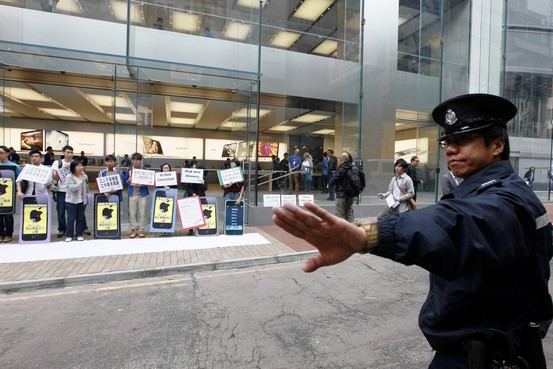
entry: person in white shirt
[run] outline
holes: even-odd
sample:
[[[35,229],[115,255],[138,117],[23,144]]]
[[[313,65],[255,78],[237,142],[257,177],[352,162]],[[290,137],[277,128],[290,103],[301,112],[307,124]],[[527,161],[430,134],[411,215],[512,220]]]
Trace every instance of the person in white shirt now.
[[[406,173],[409,164],[403,159],[398,159],[395,163],[394,169],[395,167],[396,176],[394,176],[390,182],[387,193],[379,193],[378,197],[382,199],[392,195],[397,205],[392,207],[387,207],[377,215],[377,219],[380,220],[395,212],[406,212],[411,210],[408,200],[414,197],[415,192],[413,182],[411,178]]]
[[[60,160],[56,160],[52,165],[53,175],[53,180],[57,182],[58,191],[56,197],[58,221],[58,232],[57,237],[59,238],[63,237],[66,232],[67,224],[65,214],[66,211],[65,200],[67,189],[67,184],[65,178],[69,173],[69,166],[73,159],[73,148],[68,145],[63,148],[63,154],[64,158]]]
[[[42,183],[30,181],[27,182],[27,187],[25,192],[22,191],[22,183],[21,174],[17,177],[16,182],[16,187],[17,191],[16,194],[19,199],[23,199],[26,195],[41,195],[48,196],[50,195],[48,190],[52,182],[51,171],[50,176],[44,184]],[[31,161],[31,165],[47,168],[46,166],[41,163],[43,155],[39,150],[31,150],[29,154]]]

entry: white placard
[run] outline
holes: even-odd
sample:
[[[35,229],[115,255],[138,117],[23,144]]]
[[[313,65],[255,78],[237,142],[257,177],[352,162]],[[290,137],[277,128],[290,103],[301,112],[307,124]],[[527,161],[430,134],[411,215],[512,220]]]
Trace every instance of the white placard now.
[[[68,166],[63,166],[54,171],[58,172],[57,173],[60,179],[58,179],[62,182],[65,182],[66,178],[70,173],[70,165],[66,165]]]
[[[173,186],[178,184],[177,181],[177,174],[174,170],[170,172],[156,172],[155,177],[155,184],[157,187],[166,186]]]
[[[294,205],[296,205],[296,196],[294,195],[281,195],[281,202],[283,206],[286,203],[290,203]]]
[[[217,171],[219,182],[221,186],[229,184],[237,183],[245,181],[244,180],[243,175],[241,167],[236,167],[234,168],[227,169],[225,170],[221,170]]]
[[[154,186],[155,184],[155,171],[151,170],[140,169],[136,169],[132,168],[131,173],[130,183],[134,185],[141,185]]]
[[[194,197],[190,197],[177,199],[177,207],[179,212],[179,216],[181,224],[183,230],[201,227],[207,225],[203,214],[203,210],[201,204],[200,197],[198,196]]]
[[[266,207],[272,207],[277,206],[277,207],[281,206],[280,195],[278,194],[264,194],[263,197],[263,206]]]
[[[37,166],[29,164],[26,164],[21,173],[19,179],[26,180],[30,182],[34,182],[44,184],[50,181],[51,177],[52,171],[50,167],[42,166]]]
[[[388,207],[393,208],[397,207],[399,204],[399,202],[395,201],[394,197],[391,194],[385,198],[386,202],[388,206]]]
[[[111,175],[103,177],[96,177],[96,181],[99,193],[109,193],[113,191],[122,190],[123,188],[120,175]]]
[[[305,194],[301,195],[298,195],[298,198],[299,206],[304,206],[305,203],[308,202],[314,203],[314,196],[309,194]]]
[[[204,170],[202,169],[186,168],[182,168],[181,173],[181,183],[196,183],[203,184],[204,182]]]

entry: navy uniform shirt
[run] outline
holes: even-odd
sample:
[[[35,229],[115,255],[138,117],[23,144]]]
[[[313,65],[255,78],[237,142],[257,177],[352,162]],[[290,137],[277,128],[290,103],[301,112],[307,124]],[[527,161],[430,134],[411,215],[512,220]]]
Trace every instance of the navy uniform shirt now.
[[[430,290],[419,315],[419,324],[429,343],[435,350],[443,352],[458,349],[460,344],[474,332],[491,328],[505,331],[513,340],[517,346],[524,340],[521,333],[522,327],[533,320],[541,323],[542,335],[548,330],[553,314],[552,301],[548,289],[552,252],[551,223],[543,205],[525,182],[515,174],[509,161],[500,161],[485,168],[466,179],[449,195],[444,196],[437,204],[413,212],[395,213],[378,222],[379,232],[379,245],[373,253],[409,265],[418,265],[430,271]]]

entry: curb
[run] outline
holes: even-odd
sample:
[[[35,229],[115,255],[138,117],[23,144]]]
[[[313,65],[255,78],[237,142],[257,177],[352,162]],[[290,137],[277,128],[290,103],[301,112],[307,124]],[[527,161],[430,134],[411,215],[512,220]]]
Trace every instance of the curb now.
[[[136,279],[160,277],[186,273],[235,269],[301,261],[318,255],[318,251],[301,252],[262,257],[251,258],[204,263],[188,264],[181,265],[148,269],[121,271],[63,277],[0,283],[0,293],[4,294],[25,291],[49,288],[61,288],[80,285],[103,283]]]

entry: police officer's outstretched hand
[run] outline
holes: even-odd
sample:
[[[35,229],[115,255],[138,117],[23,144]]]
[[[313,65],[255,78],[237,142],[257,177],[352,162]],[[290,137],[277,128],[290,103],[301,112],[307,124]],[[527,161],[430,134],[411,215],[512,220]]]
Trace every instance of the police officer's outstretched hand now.
[[[343,219],[333,215],[313,203],[305,203],[304,207],[309,211],[304,210],[297,206],[287,203],[282,208],[278,207],[273,207],[273,222],[280,227],[289,233],[297,237],[305,240],[314,246],[319,250],[320,255],[305,262],[303,269],[306,272],[312,272],[321,267],[336,264],[348,259],[351,255],[364,249],[367,243],[366,232],[361,228],[359,228]]]

